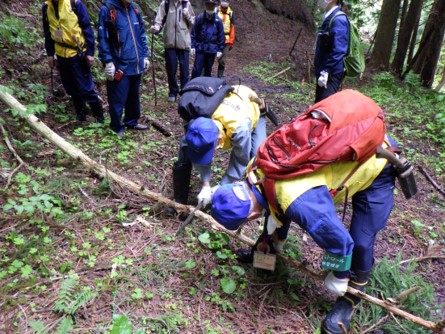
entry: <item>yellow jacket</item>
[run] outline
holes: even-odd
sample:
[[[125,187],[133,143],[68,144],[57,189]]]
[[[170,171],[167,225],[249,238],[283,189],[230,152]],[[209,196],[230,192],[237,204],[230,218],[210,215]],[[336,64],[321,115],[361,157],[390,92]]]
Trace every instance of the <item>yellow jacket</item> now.
[[[58,17],[56,17],[52,0],[47,0],[47,14],[51,36],[52,39],[55,43],[55,51],[56,55],[66,58],[74,57],[78,52],[76,38],[84,51],[86,50],[85,43],[85,39],[80,26],[79,25],[79,21],[77,16],[72,9],[70,0],[59,0],[58,7]]]

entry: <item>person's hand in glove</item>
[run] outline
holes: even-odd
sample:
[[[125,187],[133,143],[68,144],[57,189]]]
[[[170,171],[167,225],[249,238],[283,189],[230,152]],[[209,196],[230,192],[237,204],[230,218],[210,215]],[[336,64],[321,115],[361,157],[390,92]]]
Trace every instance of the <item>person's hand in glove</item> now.
[[[159,26],[155,25],[151,26],[149,29],[149,33],[153,34],[157,34],[159,32],[160,28]]]
[[[143,62],[144,66],[144,70],[148,70],[148,69],[150,65],[149,59],[148,57],[144,57],[144,61]]]
[[[217,52],[216,57],[217,59],[221,58],[222,54],[222,52]]]
[[[328,72],[324,71],[322,71],[318,79],[318,86],[322,87],[327,88],[328,76]]]
[[[112,62],[108,62],[107,64],[106,62],[104,73],[105,71],[105,76],[107,80],[112,81],[114,80],[114,76],[116,71],[115,68],[114,64]]]
[[[341,279],[336,277],[332,271],[326,276],[326,277],[324,282],[327,289],[329,291],[333,293],[338,296],[343,296],[347,290],[349,279],[350,278],[343,278]]]
[[[189,12],[188,8],[184,8],[182,12],[182,14],[184,18],[188,18],[189,16]]]
[[[212,187],[211,190],[212,196],[220,186],[221,185],[216,185]]]
[[[196,52],[195,48],[191,48],[190,51],[190,56],[194,57]]]
[[[212,191],[210,186],[203,186],[200,192],[197,197],[198,201],[198,204],[201,204],[202,202],[202,206],[205,207],[209,204],[211,203],[212,195]]]

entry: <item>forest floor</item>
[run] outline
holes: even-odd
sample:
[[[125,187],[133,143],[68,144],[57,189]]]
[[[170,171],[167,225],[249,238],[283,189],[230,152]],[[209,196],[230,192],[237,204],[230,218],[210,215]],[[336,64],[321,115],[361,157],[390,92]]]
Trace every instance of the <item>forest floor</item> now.
[[[218,234],[209,236],[219,245],[218,251],[198,239],[209,227],[206,222],[196,218],[180,236],[174,235],[182,222],[181,217],[167,217],[159,203],[136,195],[115,184],[107,184],[69,158],[20,122],[4,123],[8,136],[25,162],[61,202],[68,215],[63,221],[43,214],[38,223],[22,214],[0,213],[0,246],[5,257],[0,263],[0,272],[6,270],[14,256],[23,256],[23,262],[29,261],[36,273],[33,280],[25,281],[15,272],[0,276],[0,333],[31,333],[30,324],[36,321],[44,324],[48,333],[54,333],[66,317],[75,322],[73,333],[104,333],[110,330],[113,315],[122,314],[132,323],[133,329],[156,333],[316,333],[319,324],[336,298],[326,292],[322,281],[279,260],[276,272],[266,273],[237,262],[231,252],[226,260],[221,255],[224,249],[236,250],[244,245],[236,240],[228,240]],[[314,36],[294,22],[263,10],[251,15],[256,9],[250,1],[239,1],[234,4],[237,21],[237,41],[229,56],[225,78],[231,83],[240,81],[270,101],[282,125],[309,107],[314,98],[315,87],[308,84],[308,59],[312,59]],[[105,127],[88,122],[80,124],[74,120],[72,107],[64,111],[65,118],[54,112],[39,114],[39,118],[59,135],[81,149],[93,159],[105,163],[108,169],[161,195],[171,198],[171,166],[175,159],[183,128],[174,103],[168,103],[165,75],[160,54],[152,64],[156,71],[156,102],[151,74],[144,78],[142,88],[142,124],[155,120],[171,134],[166,136],[152,127],[147,131],[127,131],[125,139],[118,139]],[[394,209],[387,226],[378,236],[375,249],[376,264],[385,257],[419,263],[413,275],[423,278],[432,285],[436,294],[436,306],[445,303],[445,256],[442,243],[428,244],[424,235],[414,229],[412,221],[430,222],[429,226],[440,235],[445,235],[443,198],[417,168],[416,177],[419,195],[407,202],[401,194],[396,196]],[[70,271],[78,275],[79,289],[94,291],[95,297],[71,315],[66,311],[54,312],[55,303],[61,300],[61,283]],[[287,255],[305,263],[318,274],[322,250],[294,224],[290,233]],[[48,258],[33,258],[30,251],[13,242],[18,234],[31,242],[35,236],[43,234],[50,239],[47,244]],[[8,199],[18,197],[24,184],[19,185],[2,174],[0,185],[4,192],[0,199],[0,207],[4,206]],[[7,71],[0,83],[7,86],[18,69],[26,70],[21,60],[1,56],[0,65]],[[49,95],[46,100],[53,111],[67,102],[56,76],[54,85],[56,94]],[[217,152],[213,171],[216,179],[220,178],[228,159],[228,152]],[[375,318],[355,328],[355,333],[394,333],[371,327],[381,319]],[[220,281],[225,278],[234,279],[237,289],[229,294],[222,291]],[[5,145],[0,152],[0,158],[13,167],[18,163]],[[410,149],[436,154],[428,143],[409,142]],[[257,221],[244,228],[243,233],[254,240],[260,231]],[[197,193],[200,189],[198,178],[194,175],[189,203],[195,206]],[[50,75],[31,81],[52,87]],[[427,173],[443,184],[444,178],[423,165]],[[106,96],[104,81],[97,81],[97,87],[104,101]],[[36,65],[44,66],[44,56],[36,56],[35,69],[49,73]],[[443,308],[433,315],[444,319]],[[11,116],[0,110],[0,115],[4,120]],[[346,81],[344,86],[353,88],[355,83]],[[268,134],[277,128],[268,124]],[[345,217],[350,218],[350,206]],[[12,10],[21,11],[17,4]]]

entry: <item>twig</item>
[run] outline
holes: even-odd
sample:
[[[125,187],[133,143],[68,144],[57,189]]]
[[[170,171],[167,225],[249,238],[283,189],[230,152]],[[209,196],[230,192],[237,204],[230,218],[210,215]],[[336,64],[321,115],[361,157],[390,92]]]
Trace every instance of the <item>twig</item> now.
[[[419,262],[428,259],[445,259],[445,256],[439,255],[425,255],[427,256],[422,256],[415,258],[410,259],[399,262],[399,264],[401,264],[413,262]]]
[[[4,188],[5,191],[9,186],[13,176],[22,166],[26,164],[17,153],[11,143],[9,139],[8,134],[2,123],[0,121],[0,127],[2,131],[3,137],[4,140],[8,148],[19,162],[19,165],[13,170],[9,176],[6,184]]]
[[[370,327],[364,331],[362,332],[361,333],[361,334],[365,334],[371,332],[373,330],[388,319],[388,317],[390,316],[386,315],[380,319],[379,320],[378,322],[374,324]]]
[[[290,66],[285,69],[277,73],[268,79],[272,79],[286,72],[292,68]]]
[[[419,169],[421,172],[434,187],[437,191],[439,191],[444,197],[445,195],[445,191],[440,188],[439,186],[426,171],[422,166],[418,165],[417,165]]]
[[[388,301],[382,300],[371,296],[361,291],[355,289],[349,286],[346,291],[355,296],[379,306],[394,314],[399,316],[411,322],[415,323],[431,330],[437,333],[441,333],[443,328],[440,323],[437,324],[431,321],[426,320],[411,314],[398,308],[393,305]]]
[[[289,55],[290,57],[292,53],[301,34],[302,30],[302,29],[301,27],[299,32],[300,33],[298,33],[296,38],[291,49],[289,53]]]

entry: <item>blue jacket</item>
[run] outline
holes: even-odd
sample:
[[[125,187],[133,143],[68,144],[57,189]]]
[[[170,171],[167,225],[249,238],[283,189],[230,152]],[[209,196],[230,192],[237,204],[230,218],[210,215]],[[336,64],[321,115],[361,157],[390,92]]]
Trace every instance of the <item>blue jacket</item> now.
[[[221,19],[215,12],[209,19],[205,12],[203,12],[197,16],[195,23],[193,27],[191,35],[192,43],[192,48],[195,48],[196,52],[201,52],[211,54],[215,54],[218,52],[222,52],[225,42],[224,27]]]
[[[144,57],[149,57],[149,53],[143,21],[136,4],[132,3],[126,7],[120,0],[105,0],[110,7],[110,10],[106,5],[102,7],[99,14],[98,42],[99,58],[104,65],[109,62],[113,62],[116,68],[122,70],[125,76],[142,74],[144,68],[143,61]],[[115,20],[112,20],[110,11],[116,10]]]
[[[337,6],[324,21],[318,32],[314,63],[315,71],[315,76],[319,78],[320,72],[325,71],[331,74],[340,74],[344,72],[344,67],[343,58],[348,54],[349,38],[349,32],[350,28],[348,19],[346,15],[339,15],[334,19],[330,28],[329,25],[331,19],[340,10]]]

